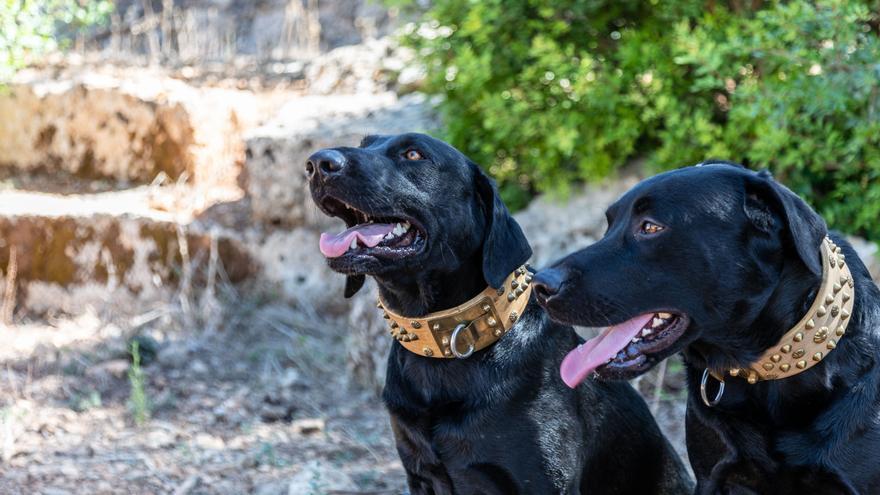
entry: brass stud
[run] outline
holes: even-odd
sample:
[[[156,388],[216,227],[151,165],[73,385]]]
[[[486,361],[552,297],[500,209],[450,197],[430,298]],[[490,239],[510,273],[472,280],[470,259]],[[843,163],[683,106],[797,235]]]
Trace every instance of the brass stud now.
[[[839,314],[840,310],[839,306],[835,305],[833,305],[831,309],[831,313],[832,317],[836,317]]]
[[[424,355],[429,357],[433,356],[433,350],[428,347],[424,347],[426,348],[423,348],[423,353]]]
[[[826,345],[827,349],[832,350],[836,348],[836,342],[834,339],[830,339]]]
[[[511,292],[511,293],[508,294],[508,301],[511,302],[516,298],[515,294]]]
[[[511,287],[512,289],[516,289],[519,285],[519,283],[515,280],[514,279],[511,283]]]
[[[487,320],[487,324],[490,326],[494,326],[498,323],[497,322],[494,317],[489,317]]]
[[[517,320],[518,316],[517,312],[516,311],[512,311],[509,316],[509,318],[511,322],[515,322]]]
[[[786,372],[790,369],[790,365],[787,363],[785,363],[780,365],[780,369],[782,372]]]
[[[827,338],[828,332],[828,327],[824,326],[817,330],[813,338],[814,343],[822,343]]]
[[[818,362],[819,361],[821,360],[823,356],[822,352],[816,352],[812,357],[813,360]]]
[[[406,335],[408,333],[406,329],[404,328],[400,328],[399,333],[401,335]]]
[[[503,295],[505,290],[503,286],[497,289],[497,295],[499,296]]]
[[[803,349],[799,349],[792,353],[792,357],[795,359],[798,359],[804,356],[805,354],[805,350]]]
[[[433,330],[435,331],[439,331],[440,329],[441,328],[439,323],[435,323],[432,327]]]
[[[449,338],[448,336],[444,336],[441,340],[441,344],[446,347],[449,343]]]
[[[839,279],[840,284],[846,284],[848,281],[848,277],[845,275],[841,275]]]
[[[835,294],[841,290],[842,286],[838,283],[834,283],[833,286],[833,290]]]
[[[836,259],[834,257],[830,257],[829,260],[830,264],[832,267],[836,267]]]
[[[805,360],[801,360],[796,363],[796,365],[799,369],[803,369],[805,368],[807,364]]]
[[[853,288],[854,286],[854,280],[851,278],[850,278],[847,283],[850,288]]]
[[[390,319],[390,315],[386,312],[384,313],[383,314],[383,318],[386,319]]]
[[[495,329],[493,333],[495,337],[500,337],[502,334],[502,329],[498,328],[499,329]]]
[[[485,312],[489,312],[491,309],[490,305],[486,304],[485,303],[482,307],[482,310]]]
[[[444,356],[449,357],[453,356],[452,355],[452,353],[450,349],[445,349],[444,352]]]
[[[826,307],[823,305],[824,306],[820,306],[817,311],[817,315],[820,317],[822,317],[826,315],[827,311]]]
[[[808,330],[810,330],[814,328],[815,327],[815,323],[813,319],[811,318],[806,322],[805,327]]]
[[[412,328],[417,329],[421,328],[421,323],[417,321],[412,321],[411,324]]]
[[[751,385],[755,384],[757,381],[757,375],[753,370],[749,375],[747,379],[748,383]]]
[[[517,297],[524,293],[524,289],[522,287],[518,287],[515,292]]]
[[[786,344],[781,347],[781,352],[783,353],[787,353],[791,350],[791,346],[790,344]]]
[[[781,360],[781,356],[779,354],[775,354],[771,356],[771,360],[775,363],[777,363]]]
[[[835,332],[838,337],[843,336],[845,332],[845,328],[844,325],[840,325]]]
[[[801,342],[803,339],[803,334],[802,332],[798,332],[794,335],[793,340],[795,342]]]
[[[850,312],[845,309],[844,308],[841,312],[841,319],[845,320],[846,319],[850,316]]]
[[[845,254],[841,253],[839,253],[838,256],[839,261],[842,262],[846,259]]]
[[[736,368],[734,368],[729,370],[729,374],[734,377],[738,376],[740,374],[741,370],[742,369]]]
[[[381,301],[376,300],[378,301],[377,302],[376,307],[379,309],[383,309],[383,307]]]
[[[769,362],[763,364],[763,368],[767,371],[770,371],[774,368],[774,364]]]
[[[825,298],[825,303],[828,304],[832,303],[834,300],[834,298],[832,294],[827,294]]]
[[[844,292],[841,297],[842,297],[842,300],[845,304],[845,302],[849,301],[850,297],[851,297],[849,293]]]
[[[408,340],[410,341],[414,341],[419,339],[418,335],[414,334],[410,334]]]
[[[394,329],[398,328],[399,326],[399,325],[396,321],[392,321],[390,325],[391,328]]]
[[[526,284],[528,284],[532,281],[533,277],[530,275],[526,275],[524,279]]]

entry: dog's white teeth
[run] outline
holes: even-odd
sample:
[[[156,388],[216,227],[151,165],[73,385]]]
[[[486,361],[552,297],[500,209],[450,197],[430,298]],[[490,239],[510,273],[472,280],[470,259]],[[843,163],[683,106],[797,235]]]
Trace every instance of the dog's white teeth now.
[[[672,315],[669,313],[662,312],[664,313],[657,313],[658,318],[667,319],[671,318]]]
[[[665,322],[663,319],[655,317],[653,320],[652,327],[652,328],[656,328],[665,323]]]
[[[644,328],[646,329],[642,329],[641,333],[642,337],[646,337],[652,334],[654,332],[650,329]]]
[[[357,238],[353,238],[350,247],[350,249],[356,249],[358,245],[357,240]]]
[[[392,233],[389,233],[384,236],[385,241],[386,240],[390,240],[394,238],[396,236]]]
[[[637,343],[641,341],[641,338],[637,337],[635,337],[630,341],[633,343]]]

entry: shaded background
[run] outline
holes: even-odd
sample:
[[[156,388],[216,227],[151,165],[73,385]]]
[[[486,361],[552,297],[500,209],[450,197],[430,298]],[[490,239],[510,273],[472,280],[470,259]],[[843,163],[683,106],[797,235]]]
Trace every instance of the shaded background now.
[[[714,156],[767,168],[821,209],[832,226],[852,235],[857,249],[877,277],[880,273],[876,244],[880,195],[878,180],[877,2],[711,2],[485,1],[386,2],[308,0],[16,1],[0,3],[0,489],[4,493],[257,493],[261,494],[400,493],[405,483],[379,396],[389,344],[371,281],[352,301],[341,298],[343,279],[328,271],[316,246],[319,232],[343,228],[312,207],[304,181],[303,160],[318,147],[356,144],[364,134],[422,131],[453,141],[495,175],[534,248],[537,268],[602,236],[605,207],[642,176]],[[634,382],[683,456],[683,393],[680,362],[676,357]]]

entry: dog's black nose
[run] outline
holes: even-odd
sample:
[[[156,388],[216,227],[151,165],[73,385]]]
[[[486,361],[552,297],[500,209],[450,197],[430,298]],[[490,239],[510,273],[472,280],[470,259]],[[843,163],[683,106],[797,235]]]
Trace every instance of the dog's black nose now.
[[[533,291],[538,302],[543,305],[547,303],[547,301],[558,293],[563,281],[563,275],[561,271],[553,268],[549,268],[539,271],[534,277],[532,283]]]
[[[323,176],[327,176],[335,174],[341,171],[346,165],[346,158],[344,154],[339,151],[332,149],[323,149],[311,155],[306,162],[306,171],[309,177],[313,177],[317,174]]]

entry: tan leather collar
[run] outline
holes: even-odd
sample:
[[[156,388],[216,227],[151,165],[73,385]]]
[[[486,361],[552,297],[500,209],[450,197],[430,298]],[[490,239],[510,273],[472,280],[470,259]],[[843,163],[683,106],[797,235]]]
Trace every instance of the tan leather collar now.
[[[526,266],[522,266],[509,275],[501,287],[497,289],[488,287],[475,297],[456,307],[415,318],[408,318],[394,313],[379,299],[377,307],[384,311],[384,318],[389,319],[391,335],[409,351],[424,356],[436,358],[467,358],[473,353],[493,344],[517,322],[529,301],[532,276]]]
[[[849,322],[854,302],[854,282],[850,271],[845,262],[845,256],[829,237],[825,237],[820,249],[823,262],[823,272],[822,281],[815,300],[805,316],[772,347],[746,369],[729,369],[730,375],[745,377],[750,384],[765,380],[773,380],[791,377],[816,365],[835,348],[840,338],[844,335]]]

